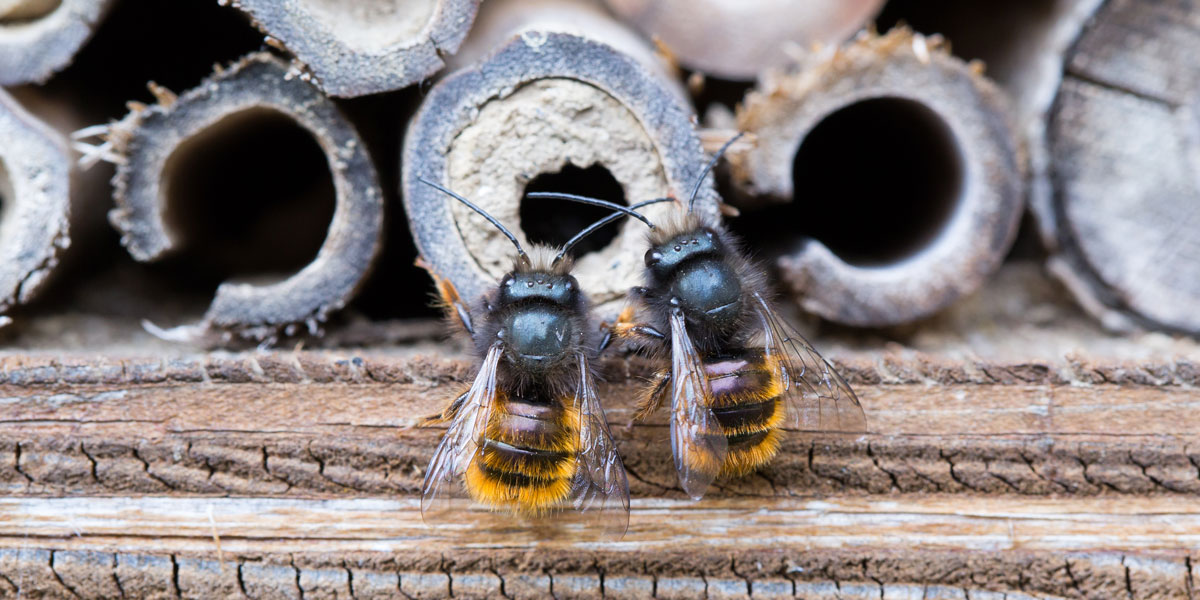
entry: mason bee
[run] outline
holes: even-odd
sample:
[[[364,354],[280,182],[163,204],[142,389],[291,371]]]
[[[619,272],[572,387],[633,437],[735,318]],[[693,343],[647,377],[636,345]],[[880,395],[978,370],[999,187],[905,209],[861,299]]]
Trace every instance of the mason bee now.
[[[594,377],[588,363],[595,357],[597,328],[592,326],[588,302],[572,273],[567,251],[595,228],[581,232],[557,251],[540,245],[525,251],[515,236],[492,216],[463,197],[435,183],[419,179],[481,214],[516,246],[514,266],[474,312],[463,302],[453,284],[430,269],[445,311],[472,337],[480,363],[473,384],[440,414],[426,420],[426,424],[450,423],[429,464],[422,488],[422,515],[435,522],[453,511],[451,500],[467,498],[488,508],[520,517],[538,517],[572,508],[585,515],[585,521],[620,537],[628,525],[629,495],[626,475],[594,388]],[[650,222],[631,208],[585,198],[589,202]]]
[[[851,432],[866,431],[866,418],[854,391],[812,345],[777,313],[768,294],[765,269],[749,260],[737,239],[719,222],[709,222],[692,210],[703,180],[738,136],[728,141],[707,165],[689,198],[668,221],[651,230],[645,258],[645,286],[632,289],[630,303],[611,328],[612,334],[670,355],[670,366],[661,370],[645,391],[637,418],[644,419],[670,400],[670,444],[681,486],[692,499],[699,499],[717,475],[736,476],[752,472],[770,461],[779,450],[783,428]],[[640,307],[642,322],[634,321]]]

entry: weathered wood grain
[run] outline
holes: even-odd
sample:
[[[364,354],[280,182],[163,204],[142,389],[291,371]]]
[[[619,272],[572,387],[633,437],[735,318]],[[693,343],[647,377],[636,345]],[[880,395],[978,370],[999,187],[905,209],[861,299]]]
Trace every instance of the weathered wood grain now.
[[[615,595],[619,597],[771,597],[841,598],[892,597],[1088,597],[1185,598],[1191,589],[1193,553],[1200,525],[1195,503],[1170,500],[980,500],[966,506],[959,498],[924,497],[910,500],[863,501],[839,498],[809,501],[634,502],[630,532],[621,542],[532,541],[510,531],[488,533],[465,524],[461,531],[432,531],[421,524],[415,501],[360,500],[319,502],[249,499],[31,499],[0,502],[0,585],[9,584],[8,597],[40,587],[51,597],[66,596],[62,588],[102,598],[105,590],[154,589],[170,597],[257,597],[264,592],[310,597],[354,597],[399,591],[418,597],[507,595],[511,597]]]
[[[1200,209],[1194,201],[1198,188],[1194,177],[1196,101],[1200,72],[1191,58],[1200,43],[1200,8],[1191,2],[1172,0],[1131,1],[1116,0],[1105,3],[1083,33],[1067,63],[1066,76],[1051,116],[1049,131],[1053,161],[1054,195],[1037,210],[1045,237],[1056,251],[1051,267],[1087,308],[1111,328],[1128,330],[1137,326],[1200,333],[1200,317],[1194,307],[1200,304],[1200,243],[1195,233],[1200,224]]]
[[[224,358],[95,362],[80,358],[10,358],[1,362],[0,485],[11,495],[112,494],[173,494],[352,497],[415,494],[441,430],[413,428],[421,417],[434,413],[466,386],[469,364],[445,359],[366,357],[302,353],[241,355]],[[1185,417],[1200,406],[1194,387],[1200,376],[1191,362],[1153,365],[976,365],[890,362],[848,364],[845,370],[856,387],[869,417],[870,433],[844,438],[798,433],[788,437],[783,454],[762,474],[718,485],[716,497],[955,492],[1007,495],[1199,494],[1200,485],[1200,425]],[[634,495],[681,498],[670,464],[664,417],[630,426],[633,398],[650,365],[636,361],[608,364],[601,394],[631,474]]]
[[[654,366],[642,359],[607,361],[600,391],[630,473],[633,502],[630,532],[621,542],[589,541],[507,528],[500,530],[489,516],[469,512],[460,527],[430,530],[421,523],[416,490],[441,430],[411,427],[467,385],[472,367],[457,359],[307,351],[144,358],[8,355],[0,363],[0,597],[284,597],[443,597],[452,591],[456,597],[609,597],[998,598],[1188,598],[1194,551],[1200,544],[1200,422],[1187,418],[1200,405],[1200,366],[1187,359],[1150,364],[1073,361],[1009,364],[884,356],[848,359],[840,365],[867,408],[871,432],[847,440],[793,433],[775,464],[758,476],[720,484],[700,504],[689,503],[675,487],[662,417],[629,427],[634,390]]]

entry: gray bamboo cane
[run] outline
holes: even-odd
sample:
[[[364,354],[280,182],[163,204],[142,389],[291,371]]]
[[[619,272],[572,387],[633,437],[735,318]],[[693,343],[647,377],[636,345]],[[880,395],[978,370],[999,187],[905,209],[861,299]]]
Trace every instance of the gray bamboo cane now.
[[[162,94],[159,104],[135,110],[108,135],[124,158],[114,179],[116,207],[109,215],[130,254],[139,261],[153,261],[179,249],[178,234],[169,227],[164,215],[171,192],[171,180],[188,166],[171,160],[188,142],[224,127],[231,116],[273,112],[287,116],[311,134],[327,156],[335,191],[335,210],[326,238],[315,260],[289,277],[272,284],[225,283],[220,286],[200,328],[230,330],[249,337],[264,339],[293,324],[306,324],[311,331],[332,312],[341,308],[354,294],[367,273],[380,246],[382,199],[376,172],[357,133],[328,98],[310,84],[288,76],[288,65],[264,53],[248,56],[228,69],[220,70],[202,84],[176,98]]]
[[[270,36],[269,43],[283,47],[293,53],[306,71],[325,92],[334,96],[357,96],[399,89],[433,75],[443,67],[445,55],[455,53],[470,28],[480,0],[358,0],[347,2],[335,0],[234,0],[233,5],[250,15],[258,28]]]
[[[0,137],[6,141],[0,145],[0,327],[12,322],[7,314],[15,305],[22,304],[33,298],[58,263],[59,255],[70,243],[68,228],[70,209],[70,171],[71,159],[65,138],[31,115],[7,93],[0,89]]]
[[[790,0],[699,0],[606,0],[609,7],[623,19],[635,26],[647,36],[661,41],[686,67],[727,79],[754,80],[764,69],[783,66],[791,56],[806,53],[815,45],[840,44],[864,26],[881,8],[883,0],[809,0],[802,2]]]
[[[945,217],[929,215],[923,241],[912,251],[880,257],[871,265],[854,264],[812,239],[776,260],[783,279],[804,309],[836,322],[859,326],[882,326],[908,322],[933,313],[979,288],[987,276],[1000,264],[1015,235],[1023,207],[1024,158],[1016,141],[1010,111],[1000,92],[973,67],[948,55],[938,38],[927,38],[898,28],[883,37],[865,35],[845,49],[807,62],[795,70],[767,77],[739,110],[738,127],[757,136],[754,149],[730,156],[735,184],[746,193],[792,202],[845,202],[843,197],[813,198],[793,176],[794,161],[801,146],[818,125],[839,111],[875,102],[875,107],[890,106],[943,147],[941,154],[912,158],[937,165],[938,184],[959,181],[942,201],[950,206]],[[842,136],[857,136],[864,145],[873,143],[869,132],[845,131]],[[870,177],[875,164],[855,164],[858,177]]]
[[[418,176],[435,181],[475,201],[522,237],[519,210],[525,186],[539,174],[559,172],[566,165],[605,167],[623,187],[629,203],[670,194],[687,195],[707,161],[692,125],[693,113],[668,66],[634,34],[586,3],[491,1],[484,5],[475,31],[455,61],[476,61],[433,86],[407,131],[403,160],[403,196],[414,238],[423,256],[443,275],[452,279],[466,298],[477,298],[511,267],[512,246],[484,220],[439,192],[418,182]],[[645,225],[622,223],[617,238],[604,249],[581,257],[574,271],[582,286],[607,314],[615,311],[629,287],[640,284]],[[704,187],[696,209],[715,215],[716,199],[711,187]],[[645,209],[651,219],[661,218],[671,209],[658,205]]]
[[[88,40],[113,4],[113,0],[0,0],[0,85],[6,86],[32,82],[43,82],[53,74],[69,65],[76,53]]]

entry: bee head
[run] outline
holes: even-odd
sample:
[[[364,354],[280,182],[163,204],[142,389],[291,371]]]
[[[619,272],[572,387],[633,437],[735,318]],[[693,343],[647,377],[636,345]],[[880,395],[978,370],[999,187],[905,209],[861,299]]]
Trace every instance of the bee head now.
[[[723,252],[721,241],[714,231],[708,228],[700,227],[668,238],[664,241],[652,244],[645,254],[644,259],[646,267],[651,270],[656,277],[663,279],[669,278],[672,273],[682,265],[692,259],[708,255],[719,257]]]
[[[724,258],[726,250],[719,236],[710,228],[700,227],[683,234],[676,235],[651,246],[645,256],[646,265],[656,279],[668,283],[670,302],[683,310],[691,321],[704,323],[722,330],[736,324],[742,305],[742,284],[739,276]]]
[[[501,305],[515,305],[513,309],[506,311],[498,336],[511,351],[507,356],[525,371],[536,373],[543,372],[560,362],[574,351],[576,339],[582,332],[577,331],[570,314],[578,299],[578,285],[573,276],[542,271],[511,273],[502,280],[498,300]]]

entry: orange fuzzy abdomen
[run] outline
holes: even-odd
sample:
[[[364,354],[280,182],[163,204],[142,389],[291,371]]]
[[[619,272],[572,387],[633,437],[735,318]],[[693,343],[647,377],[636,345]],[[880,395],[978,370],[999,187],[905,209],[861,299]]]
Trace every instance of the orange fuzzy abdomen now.
[[[466,472],[465,486],[476,501],[498,508],[505,507],[521,512],[538,513],[551,509],[568,497],[575,472],[578,447],[578,414],[564,401],[556,399],[547,401],[501,398],[497,399],[486,429],[482,446]]]
[[[750,472],[769,462],[778,451],[780,442],[780,427],[784,418],[784,385],[777,375],[773,362],[760,351],[742,350],[725,356],[706,359],[704,364],[710,390],[709,406],[726,434],[728,453],[721,469],[721,473],[735,476]]]

